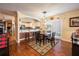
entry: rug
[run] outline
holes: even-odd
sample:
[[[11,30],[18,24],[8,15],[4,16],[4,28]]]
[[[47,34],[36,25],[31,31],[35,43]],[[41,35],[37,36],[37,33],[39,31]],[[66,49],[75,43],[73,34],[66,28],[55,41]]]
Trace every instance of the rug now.
[[[42,55],[45,55],[48,51],[52,49],[54,47],[52,47],[50,42],[43,45],[42,43],[40,47],[40,45],[35,43],[35,41],[32,41],[28,43],[32,48]]]

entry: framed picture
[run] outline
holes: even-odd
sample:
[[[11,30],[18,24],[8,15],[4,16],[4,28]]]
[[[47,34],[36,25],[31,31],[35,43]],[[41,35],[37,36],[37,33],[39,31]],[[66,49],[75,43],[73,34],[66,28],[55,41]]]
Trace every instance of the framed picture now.
[[[79,17],[73,17],[69,19],[69,26],[72,27],[79,27]]]

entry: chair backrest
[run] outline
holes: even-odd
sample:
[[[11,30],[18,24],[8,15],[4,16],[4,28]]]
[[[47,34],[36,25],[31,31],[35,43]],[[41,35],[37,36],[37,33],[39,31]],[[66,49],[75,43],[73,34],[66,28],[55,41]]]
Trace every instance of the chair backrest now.
[[[55,36],[55,32],[52,33],[52,38],[56,37]]]
[[[37,39],[40,35],[40,31],[36,32],[35,31],[35,36]]]

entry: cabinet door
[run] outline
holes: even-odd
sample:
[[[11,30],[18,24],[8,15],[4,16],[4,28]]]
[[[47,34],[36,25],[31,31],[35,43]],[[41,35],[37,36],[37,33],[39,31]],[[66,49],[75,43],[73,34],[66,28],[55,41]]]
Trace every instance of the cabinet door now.
[[[72,56],[79,56],[79,45],[76,44],[72,44]]]
[[[9,54],[9,38],[8,40],[4,34],[3,34],[1,35],[0,36],[0,56],[8,56]]]

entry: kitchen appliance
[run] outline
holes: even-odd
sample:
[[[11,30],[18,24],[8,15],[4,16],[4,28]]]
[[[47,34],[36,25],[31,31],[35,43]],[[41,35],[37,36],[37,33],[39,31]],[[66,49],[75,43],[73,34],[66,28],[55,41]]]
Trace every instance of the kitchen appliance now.
[[[9,52],[8,41],[6,37],[6,35],[4,31],[4,27],[5,27],[4,23],[5,22],[0,20],[0,56],[8,56],[9,54]]]

